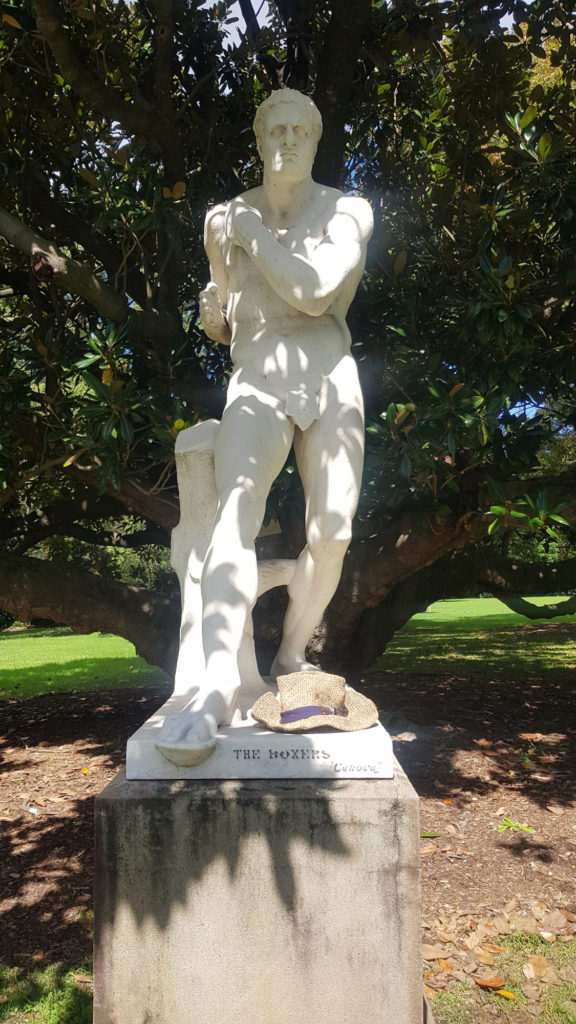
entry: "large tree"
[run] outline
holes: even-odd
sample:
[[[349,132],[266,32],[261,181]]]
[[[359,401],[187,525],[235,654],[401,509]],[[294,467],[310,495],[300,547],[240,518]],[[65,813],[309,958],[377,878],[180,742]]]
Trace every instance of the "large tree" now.
[[[234,32],[227,2],[204,6],[184,0],[15,0],[2,6],[0,53],[0,292],[4,308],[0,337],[0,607],[25,620],[42,614],[80,629],[110,629],[130,638],[151,662],[173,667],[178,601],[59,561],[58,536],[88,551],[100,545],[166,545],[179,514],[172,449],[178,429],[221,411],[228,365],[226,351],[208,343],[198,322],[197,292],[208,276],[201,235],[205,209],[258,182],[259,163],[250,129],[257,102],[285,84],[313,94],[325,122],[315,170],[316,179],[364,194],[374,205],[376,224],[365,279],[352,310],[351,325],[366,398],[368,441],[364,493],[342,582],[312,645],[325,665],[368,662],[407,618],[433,598],[488,590],[506,596],[573,588],[573,563],[570,557],[531,561],[514,550],[513,530],[539,530],[569,555],[552,535],[576,521],[576,481],[570,461],[549,458],[563,443],[568,454],[575,421],[576,340],[574,316],[576,193],[575,26],[562,0],[484,4],[478,0],[276,0],[263,25],[251,0],[239,3],[247,27]],[[291,555],[302,541],[301,494],[289,465],[270,498],[283,534],[262,540],[268,554]],[[278,625],[269,605],[258,627],[265,638]]]

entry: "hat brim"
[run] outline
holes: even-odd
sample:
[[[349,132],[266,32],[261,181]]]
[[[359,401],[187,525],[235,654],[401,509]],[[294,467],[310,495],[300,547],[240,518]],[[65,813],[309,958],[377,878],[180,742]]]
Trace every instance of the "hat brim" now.
[[[276,696],[269,692],[258,698],[251,710],[252,717],[272,731],[277,731],[290,733],[308,731],[317,728],[329,728],[341,731],[359,731],[370,727],[378,722],[378,710],[373,701],[347,686],[345,696],[345,704],[348,711],[348,716],[328,715],[317,715],[290,723],[281,723],[281,706]]]

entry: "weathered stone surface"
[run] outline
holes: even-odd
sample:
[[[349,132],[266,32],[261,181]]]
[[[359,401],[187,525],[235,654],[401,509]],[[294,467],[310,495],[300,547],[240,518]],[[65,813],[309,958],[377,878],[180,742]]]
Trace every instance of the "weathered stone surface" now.
[[[394,780],[304,780],[127,782],[122,773],[96,800],[95,1024],[303,1024],[421,1024],[423,1014],[420,967],[419,833],[417,796],[397,763]]]

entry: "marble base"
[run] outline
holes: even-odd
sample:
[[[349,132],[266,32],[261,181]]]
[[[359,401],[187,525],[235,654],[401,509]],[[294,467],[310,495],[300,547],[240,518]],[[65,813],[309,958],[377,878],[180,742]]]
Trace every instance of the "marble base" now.
[[[285,778],[348,779],[357,778],[391,779],[393,775],[393,756],[391,739],[380,723],[366,730],[347,733],[328,728],[302,733],[283,734],[267,730],[251,718],[239,724],[219,729],[215,751],[198,766],[179,766],[166,759],[155,745],[166,716],[178,712],[187,698],[171,697],[128,741],[126,772],[127,780],[212,779],[262,779]]]

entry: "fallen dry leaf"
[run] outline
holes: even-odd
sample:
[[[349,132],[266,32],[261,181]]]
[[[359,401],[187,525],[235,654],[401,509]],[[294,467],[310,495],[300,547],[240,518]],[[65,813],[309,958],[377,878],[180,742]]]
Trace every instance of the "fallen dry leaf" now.
[[[523,733],[518,733],[518,737],[525,740],[534,741],[538,741],[542,739],[542,734],[537,732],[538,733]]]
[[[427,961],[429,961],[441,958],[446,951],[444,947],[439,945],[422,944],[422,958]]]
[[[500,990],[496,990],[496,994],[500,995],[508,999],[512,1000],[516,998],[514,994],[504,989],[498,989]]]
[[[483,943],[482,948],[485,952],[490,953],[496,954],[501,953],[505,951],[505,947],[498,945],[487,943]]]
[[[548,959],[540,954],[534,954],[528,958],[527,964],[523,966],[532,968],[531,978],[532,977],[542,978],[547,971],[550,965]]]
[[[494,928],[497,933],[501,935],[508,935],[512,933],[513,929],[508,919],[502,915],[498,915],[493,921]]]
[[[478,933],[478,931],[473,931],[465,938],[464,942],[468,949],[472,950],[476,948],[480,943],[483,937],[483,936]]]
[[[422,856],[425,856],[433,854],[438,850],[438,845],[433,843],[422,846],[420,851]]]
[[[542,938],[547,942],[552,943],[556,941],[557,937],[555,933],[543,930],[539,932],[539,933]]]
[[[425,982],[423,986],[425,996],[432,1001],[435,997],[436,991],[428,986]]]
[[[541,993],[541,989],[537,981],[532,980],[521,986],[521,990],[528,999],[533,1002],[539,1001]]]
[[[494,957],[491,953],[481,950],[475,952],[475,957],[476,961],[484,966],[492,966],[494,963]]]
[[[496,976],[485,978],[474,977],[473,980],[479,987],[491,989],[501,989],[505,983],[505,978],[500,975],[496,975]]]
[[[449,961],[439,957],[438,962],[442,972],[448,972],[454,970],[454,965]]]
[[[556,804],[550,804],[545,807],[548,811],[558,816],[563,815],[564,813],[564,808]]]
[[[529,934],[535,935],[540,932],[540,924],[533,915],[513,914],[510,920],[513,929]]]

